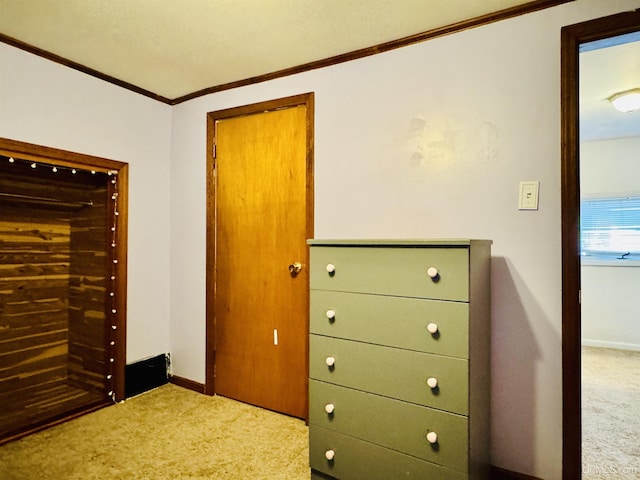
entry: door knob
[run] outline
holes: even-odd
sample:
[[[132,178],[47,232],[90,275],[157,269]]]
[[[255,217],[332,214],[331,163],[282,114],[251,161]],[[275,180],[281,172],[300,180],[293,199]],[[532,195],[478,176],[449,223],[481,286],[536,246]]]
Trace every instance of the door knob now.
[[[291,264],[290,264],[288,268],[291,274],[294,275],[298,274],[302,269],[302,264],[299,262],[295,262]]]

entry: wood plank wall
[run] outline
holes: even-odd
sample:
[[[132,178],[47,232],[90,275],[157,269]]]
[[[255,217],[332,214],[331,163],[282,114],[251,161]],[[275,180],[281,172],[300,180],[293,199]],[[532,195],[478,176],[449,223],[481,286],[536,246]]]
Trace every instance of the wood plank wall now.
[[[88,172],[78,175],[62,172],[52,175],[50,170],[35,172],[26,164],[0,167],[0,396],[35,391],[59,381],[71,382],[85,389],[104,391],[107,350],[105,315],[107,252],[106,174],[92,175]],[[63,200],[59,202],[23,200],[13,195]],[[93,202],[94,206],[83,206],[78,202]],[[82,175],[90,180],[82,183]]]
[[[107,286],[109,277],[108,272],[108,256],[106,250],[108,242],[107,207],[107,186],[88,192],[88,199],[93,202],[93,206],[83,208],[76,213],[71,220],[70,250],[71,254],[70,265],[69,318],[69,381],[76,386],[88,390],[105,391],[105,380],[108,370],[108,353],[107,348],[110,337],[106,320],[106,306],[108,302]]]
[[[0,395],[19,392],[26,394],[33,390],[65,378],[68,349],[68,295],[70,260],[70,223],[69,212],[49,211],[1,204],[0,209]]]

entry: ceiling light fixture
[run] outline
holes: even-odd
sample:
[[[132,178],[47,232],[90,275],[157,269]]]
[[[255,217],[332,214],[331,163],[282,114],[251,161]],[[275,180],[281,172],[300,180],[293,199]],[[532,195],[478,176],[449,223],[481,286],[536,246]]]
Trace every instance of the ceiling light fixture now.
[[[632,112],[636,110],[640,109],[640,88],[635,88],[633,89],[617,93],[610,97],[608,99],[616,110],[626,113]]]

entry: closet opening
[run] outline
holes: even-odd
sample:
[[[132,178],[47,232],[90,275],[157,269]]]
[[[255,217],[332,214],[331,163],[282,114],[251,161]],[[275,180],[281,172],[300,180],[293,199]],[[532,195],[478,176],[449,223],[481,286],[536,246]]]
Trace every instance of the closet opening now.
[[[123,163],[0,138],[0,406],[0,444],[4,443],[124,399],[125,334],[126,320],[126,265],[127,165]]]

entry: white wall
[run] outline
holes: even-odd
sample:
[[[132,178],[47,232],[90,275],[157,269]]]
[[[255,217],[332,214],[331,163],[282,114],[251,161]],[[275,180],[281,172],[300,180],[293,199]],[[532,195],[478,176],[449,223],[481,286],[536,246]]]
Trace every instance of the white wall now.
[[[560,164],[560,27],[640,6],[640,0],[579,1],[352,62],[203,97],[174,107],[172,142],[172,252],[171,343],[175,373],[204,383],[205,279],[205,182],[206,112],[312,91],[315,92],[315,234],[316,238],[407,237],[472,237],[493,239],[492,312],[492,458],[496,466],[548,479],[561,479],[562,447]],[[540,180],[540,210],[517,211],[518,183],[522,180]]]
[[[169,237],[170,185],[169,170],[171,127],[171,111],[170,107],[68,68],[0,43],[0,137],[112,159],[129,163],[129,206],[127,363],[169,351]]]
[[[581,143],[580,150],[580,179],[581,197],[604,197],[614,195],[637,195],[640,191],[640,163],[637,158],[640,151],[640,137],[626,137],[614,139],[585,142]]]
[[[640,266],[628,267],[602,266],[586,266],[582,265],[581,274],[582,301],[581,306],[582,324],[582,345],[640,351],[640,311],[638,307],[638,285],[640,285]]]
[[[638,307],[637,289],[640,284],[640,263],[634,262],[634,266],[619,266],[583,264],[581,268],[581,278],[582,300],[581,305],[582,325],[582,341],[583,345],[640,350],[640,315]],[[582,143],[580,153],[581,197],[591,197],[636,195],[640,194],[640,163],[637,156],[640,151],[640,137],[623,138]]]

